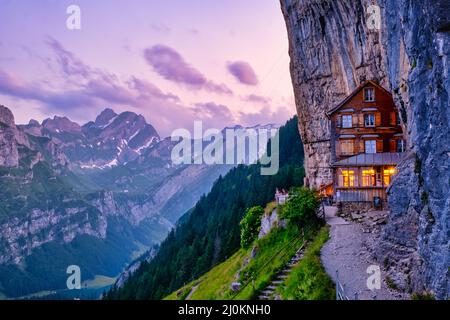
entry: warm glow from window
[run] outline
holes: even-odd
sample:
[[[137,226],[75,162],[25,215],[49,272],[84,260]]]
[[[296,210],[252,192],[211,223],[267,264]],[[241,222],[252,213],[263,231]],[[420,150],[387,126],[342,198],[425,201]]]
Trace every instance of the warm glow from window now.
[[[342,170],[343,186],[346,187],[354,187],[355,185],[355,175],[354,170]]]
[[[392,176],[396,174],[397,172],[396,168],[392,167],[383,170],[383,182],[385,186],[386,186],[390,185]]]
[[[366,169],[362,170],[362,185],[366,187],[371,186],[375,186],[375,171],[372,167],[371,169]]]

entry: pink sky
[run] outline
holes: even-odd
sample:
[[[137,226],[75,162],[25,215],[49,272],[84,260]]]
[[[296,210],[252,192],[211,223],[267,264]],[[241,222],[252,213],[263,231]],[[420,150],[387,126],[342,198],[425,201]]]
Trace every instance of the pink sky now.
[[[289,71],[288,43],[284,22],[277,0],[189,0],[96,0],[67,1],[55,0],[0,0],[0,103],[12,109],[18,123],[26,123],[32,118],[40,121],[54,115],[63,115],[82,124],[91,120],[103,109],[109,107],[118,112],[127,110],[142,114],[163,136],[178,128],[190,128],[194,120],[203,120],[206,127],[222,128],[234,124],[251,125],[267,123],[281,124],[295,113],[293,94]],[[66,9],[71,3],[81,7],[81,30],[67,30],[66,25]]]

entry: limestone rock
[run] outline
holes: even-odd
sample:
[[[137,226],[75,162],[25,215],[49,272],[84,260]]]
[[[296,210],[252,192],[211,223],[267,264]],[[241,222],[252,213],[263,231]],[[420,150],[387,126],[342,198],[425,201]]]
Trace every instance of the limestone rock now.
[[[296,101],[300,132],[305,146],[305,166],[310,184],[316,187],[331,180],[330,161],[330,128],[325,113],[344,98],[365,79],[375,80],[393,93],[411,154],[399,168],[399,172],[389,192],[389,202],[391,214],[384,230],[378,253],[380,261],[388,258],[392,263],[390,270],[395,284],[408,290],[419,291],[426,289],[442,300],[448,298],[450,290],[449,254],[450,170],[449,98],[450,8],[448,0],[394,0],[281,0],[281,6],[286,22],[290,45],[291,73]],[[381,10],[381,29],[369,30],[367,23],[367,7],[372,4],[378,5]],[[409,267],[402,266],[408,260]]]
[[[16,126],[15,127],[14,117],[11,111],[7,108],[1,105],[0,106],[0,166],[13,167],[17,167],[19,163],[19,159],[17,138],[18,134]]]

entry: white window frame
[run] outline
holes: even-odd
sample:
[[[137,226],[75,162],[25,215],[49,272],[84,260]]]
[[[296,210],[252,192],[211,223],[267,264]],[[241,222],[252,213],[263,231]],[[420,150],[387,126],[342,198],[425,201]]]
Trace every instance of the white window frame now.
[[[401,153],[406,151],[406,144],[405,140],[401,139],[400,139],[396,141],[396,151]],[[400,146],[401,148],[399,148]],[[400,151],[398,150],[400,149]]]
[[[376,146],[376,140],[365,140],[364,144],[365,148],[365,153],[368,154],[373,154],[377,153]]]
[[[375,88],[371,88],[373,87],[369,88],[365,88],[364,91],[364,101],[367,102],[374,102],[375,100]],[[368,96],[368,92],[372,92],[372,95],[370,96]]]
[[[342,128],[352,128],[353,126],[353,119],[352,115],[342,115]]]
[[[366,113],[368,114],[364,114],[364,126],[367,127],[375,127],[375,122],[376,122],[375,118],[375,114],[371,113]],[[372,123],[367,123],[366,119],[370,118],[369,117],[372,119]]]

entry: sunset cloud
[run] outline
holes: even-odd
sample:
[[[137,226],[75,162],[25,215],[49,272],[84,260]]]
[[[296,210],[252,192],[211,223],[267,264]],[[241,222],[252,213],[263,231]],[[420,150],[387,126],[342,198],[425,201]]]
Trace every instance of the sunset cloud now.
[[[242,61],[238,61],[230,63],[227,66],[228,71],[241,83],[245,85],[254,86],[258,85],[259,82],[256,74],[252,67],[251,67],[249,63]]]
[[[55,54],[57,60],[64,73],[68,76],[80,75],[84,77],[88,77],[93,71],[90,67],[85,64],[80,60],[74,56],[74,54],[65,49],[60,42],[50,37],[47,42],[48,46],[52,49]]]
[[[255,125],[249,121],[263,123],[274,122],[271,117],[278,117],[276,106],[287,106],[295,112],[294,104],[284,99],[293,95],[289,69],[288,43],[283,17],[279,13],[279,4],[272,1],[249,0],[251,4],[242,5],[242,1],[220,2],[210,1],[202,2],[201,9],[189,2],[153,1],[141,1],[137,4],[129,4],[125,1],[113,1],[106,16],[100,3],[89,1],[83,4],[83,11],[90,14],[81,31],[68,32],[65,27],[62,7],[53,5],[53,0],[42,0],[46,5],[32,1],[0,1],[0,10],[4,27],[0,42],[0,104],[8,105],[14,113],[18,123],[27,123],[31,117],[41,121],[55,115],[65,116],[81,124],[91,120],[106,107],[114,108],[117,112],[130,111],[142,114],[163,136],[180,127],[188,128],[196,120],[203,120],[205,128],[210,125],[219,128],[229,124]],[[249,18],[256,4],[259,18],[252,20],[253,28],[248,28]],[[204,12],[218,13],[214,19],[204,19]],[[27,24],[16,17],[19,13],[27,18]],[[240,8],[242,14],[236,15],[236,7]],[[96,21],[95,28],[89,22]],[[271,21],[270,26],[263,21]]]
[[[167,80],[180,84],[189,86],[190,88],[202,89],[221,94],[227,94],[231,95],[233,91],[223,84],[217,84],[212,81],[207,79],[202,73],[186,62],[182,56],[173,48],[163,45],[156,45],[152,47],[144,50],[144,56],[146,60],[158,74]]]
[[[244,97],[244,99],[245,101],[259,104],[268,105],[271,101],[271,99],[266,97],[261,96],[253,94],[251,94]]]
[[[280,107],[273,111],[267,106],[257,112],[247,112],[249,113],[241,112],[239,115],[240,123],[246,126],[250,126],[256,124],[266,124],[268,121],[272,123],[279,124],[283,124],[294,115],[294,111],[291,110],[286,107]]]

